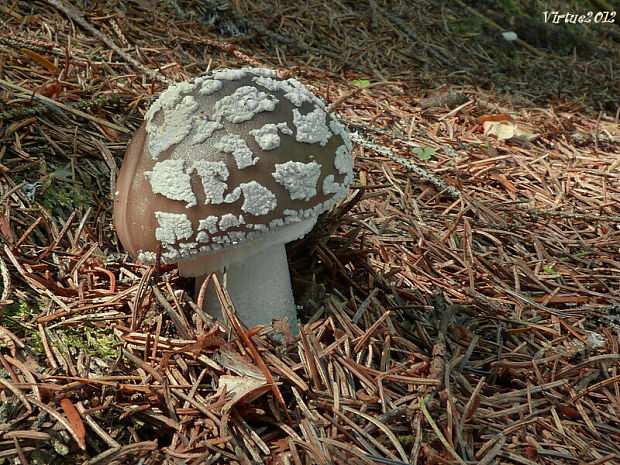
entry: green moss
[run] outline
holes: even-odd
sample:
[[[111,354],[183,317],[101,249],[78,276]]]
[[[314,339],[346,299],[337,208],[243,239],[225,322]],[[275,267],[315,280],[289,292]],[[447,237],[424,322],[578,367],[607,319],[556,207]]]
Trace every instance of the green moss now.
[[[520,15],[524,15],[525,13],[519,4],[511,0],[498,0],[498,4],[501,9],[505,14],[508,13]]]
[[[405,447],[410,447],[414,445],[415,443],[415,435],[411,434],[409,435],[403,435],[397,436],[397,438],[401,444]]]
[[[468,34],[475,35],[481,33],[483,21],[478,15],[471,15],[466,16],[455,21],[451,22],[451,26],[456,33],[461,34]]]
[[[39,353],[44,353],[43,345],[39,334],[29,322],[40,313],[40,306],[36,303],[29,303],[18,299],[6,307],[2,317],[0,317],[0,324],[17,333],[25,334],[29,339],[29,344],[33,350]]]
[[[14,302],[6,307],[4,313],[5,315],[10,316],[21,321],[25,321],[26,319],[30,319],[37,313],[38,309],[33,308],[33,305],[21,300],[15,300]]]
[[[59,207],[67,209],[71,211],[75,209],[83,206],[88,203],[89,199],[87,190],[82,188],[78,185],[58,179],[53,176],[49,176],[44,182],[37,194],[36,198],[46,210],[53,214],[56,213],[63,213],[58,211]]]
[[[59,340],[63,343],[58,345],[59,350],[63,352],[63,346],[72,349],[82,350],[90,355],[105,358],[114,358],[118,356],[118,349],[114,346],[121,342],[107,327],[100,327],[92,323],[86,322],[77,326],[60,326],[53,329],[47,329],[47,335],[53,343]],[[0,317],[0,324],[19,334],[23,334],[29,339],[28,343],[35,352],[44,354],[44,347],[38,330],[29,322],[40,313],[40,305],[28,303],[19,299],[5,308],[4,317]]]
[[[92,324],[85,324],[78,327],[69,326],[65,327],[61,327],[51,332],[51,336],[59,338],[66,347],[84,351],[90,355],[105,358],[113,358],[118,356],[118,349],[113,346],[121,342],[108,328],[102,328]]]

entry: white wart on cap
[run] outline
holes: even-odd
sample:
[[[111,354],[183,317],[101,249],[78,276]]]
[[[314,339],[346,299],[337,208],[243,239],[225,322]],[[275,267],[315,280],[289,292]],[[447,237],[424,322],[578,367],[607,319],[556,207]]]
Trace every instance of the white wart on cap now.
[[[346,196],[353,178],[353,164],[350,141],[342,125],[324,111],[324,103],[296,79],[278,79],[273,71],[258,68],[220,70],[170,87],[156,100],[145,115],[145,121],[130,143],[117,182],[114,217],[119,237],[128,252],[144,263],[154,264],[159,249],[163,263],[179,262],[181,275],[196,276],[222,269],[223,265],[239,261],[265,247],[303,237],[312,227],[318,216]]]

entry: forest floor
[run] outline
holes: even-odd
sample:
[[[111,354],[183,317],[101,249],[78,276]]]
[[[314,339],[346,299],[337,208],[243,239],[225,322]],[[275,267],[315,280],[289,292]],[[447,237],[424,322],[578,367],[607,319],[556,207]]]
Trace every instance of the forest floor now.
[[[597,11],[589,1],[408,1],[148,0],[120,1],[0,1],[0,463],[45,464],[525,464],[620,464],[620,86],[620,31],[615,11]],[[307,84],[349,128],[354,143],[355,179],[349,197],[320,220],[320,227],[287,248],[303,332],[293,341],[275,342],[265,330],[223,329],[195,308],[192,280],[180,278],[173,265],[154,269],[126,256],[111,224],[113,184],[127,144],[151,102],[169,85],[213,68],[263,66]]]

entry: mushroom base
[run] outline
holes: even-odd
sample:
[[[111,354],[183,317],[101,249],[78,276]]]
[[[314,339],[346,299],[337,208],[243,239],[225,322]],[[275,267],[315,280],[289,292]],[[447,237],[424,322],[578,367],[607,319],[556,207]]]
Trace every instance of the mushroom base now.
[[[227,269],[227,283],[226,287],[240,320],[246,327],[251,328],[258,325],[270,325],[275,318],[287,318],[294,336],[298,334],[297,313],[292,291],[287,258],[284,244],[276,244],[254,254],[245,260],[229,265]],[[203,305],[203,310],[221,321],[225,321],[221,305],[217,296],[213,285],[209,284]],[[196,291],[198,291],[207,275],[196,278]],[[222,284],[223,273],[219,271],[215,273]]]

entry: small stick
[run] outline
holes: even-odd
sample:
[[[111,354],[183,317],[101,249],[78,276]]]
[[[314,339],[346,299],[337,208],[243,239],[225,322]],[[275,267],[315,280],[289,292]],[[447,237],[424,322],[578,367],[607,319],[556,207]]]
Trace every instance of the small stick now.
[[[128,134],[132,132],[124,127],[100,118],[96,117],[77,109],[35,92],[22,87],[0,78],[0,85],[16,90],[20,91],[32,96],[36,99],[57,107],[65,111],[89,120],[96,123],[116,130]]]
[[[453,198],[457,199],[461,197],[461,192],[457,189],[449,185],[444,181],[416,165],[412,162],[404,158],[394,154],[388,149],[380,145],[357,133],[353,132],[350,135],[352,142],[362,145],[376,152],[381,155],[393,160],[422,177],[424,179],[430,182],[440,191],[444,191]]]
[[[481,18],[485,22],[494,28],[500,31],[504,31],[504,28],[499,25],[488,18],[473,8],[469,7],[460,0],[455,0],[458,5],[463,8]],[[532,53],[540,57],[546,57],[546,54],[521,39],[517,38],[516,41],[517,43]]]
[[[162,75],[160,72],[151,70],[136,60],[124,51],[109,38],[91,25],[84,19],[82,13],[74,6],[66,3],[62,0],[47,0],[47,2],[59,9],[70,19],[74,21],[106,45],[130,64],[150,77],[162,81],[169,85],[174,83],[174,81]]]
[[[463,460],[449,443],[444,436],[428,411],[426,407],[424,399],[420,396],[419,401],[420,408],[424,416],[438,437],[441,442],[444,446],[457,461],[461,465],[466,465]]]

